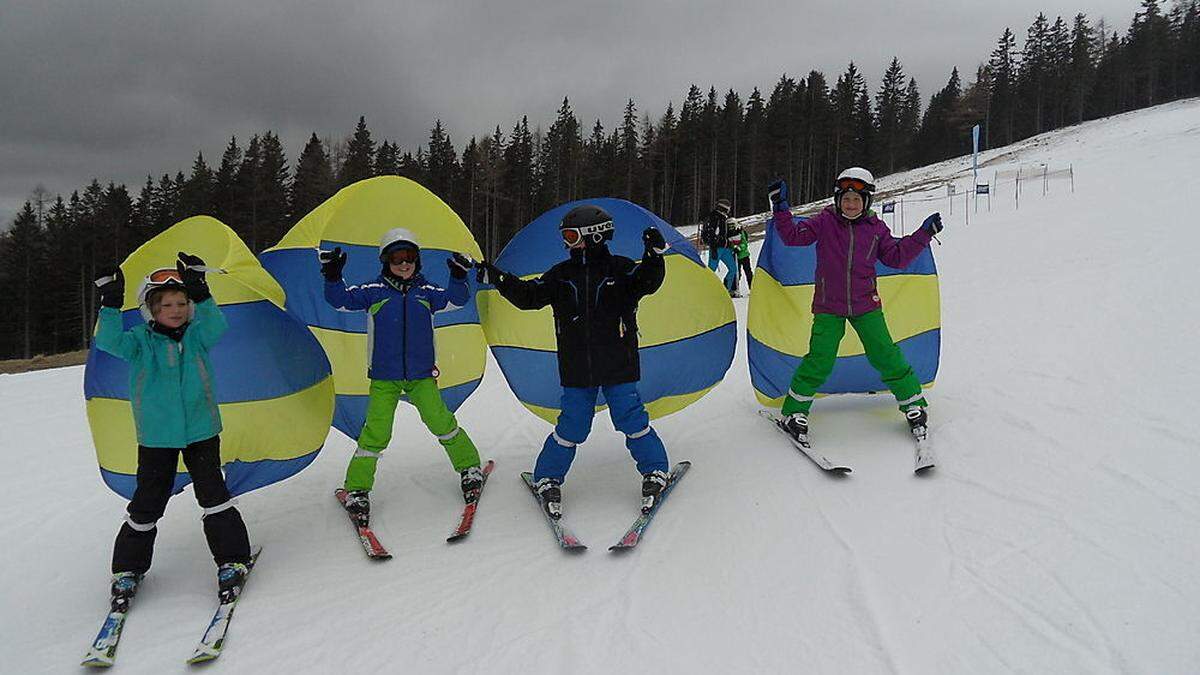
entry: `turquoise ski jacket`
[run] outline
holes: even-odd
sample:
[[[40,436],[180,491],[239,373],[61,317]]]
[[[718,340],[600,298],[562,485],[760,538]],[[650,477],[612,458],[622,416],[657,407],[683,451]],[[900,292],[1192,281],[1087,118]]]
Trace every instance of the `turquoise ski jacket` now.
[[[120,310],[106,307],[100,310],[95,343],[96,347],[129,363],[130,397],[139,445],[150,447],[178,448],[219,435],[222,425],[214,391],[213,370],[207,352],[227,330],[227,324],[215,300],[211,298],[196,304],[194,316],[179,343],[153,330],[146,323],[124,331]]]

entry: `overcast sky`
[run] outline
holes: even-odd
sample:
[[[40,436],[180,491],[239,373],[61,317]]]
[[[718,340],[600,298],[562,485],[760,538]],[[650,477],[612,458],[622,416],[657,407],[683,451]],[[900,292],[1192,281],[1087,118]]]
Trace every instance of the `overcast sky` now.
[[[873,92],[893,55],[915,77],[925,100],[944,85],[954,65],[968,81],[1007,25],[1023,45],[1025,31],[1039,10],[1069,20],[1079,11],[1123,32],[1140,4],[1137,0],[1006,0],[999,2],[861,0],[850,3],[672,1],[585,3],[568,0],[487,2],[362,0],[353,3],[262,0],[230,2],[0,0],[0,221],[5,227],[36,184],[66,196],[93,178],[127,184],[134,196],[147,175],[189,169],[197,151],[216,164],[231,134],[243,144],[250,135],[269,129],[279,132],[292,165],[309,135],[344,137],[364,114],[376,141],[393,140],[409,151],[426,142],[432,122],[440,117],[459,151],[470,136],[486,134],[498,124],[506,134],[523,114],[545,127],[567,95],[587,131],[598,117],[611,131],[629,97],[655,120],[671,101],[678,107],[690,84],[748,94],[757,85],[766,96],[782,73],[800,77],[821,69],[832,84],[852,59],[863,71]]]

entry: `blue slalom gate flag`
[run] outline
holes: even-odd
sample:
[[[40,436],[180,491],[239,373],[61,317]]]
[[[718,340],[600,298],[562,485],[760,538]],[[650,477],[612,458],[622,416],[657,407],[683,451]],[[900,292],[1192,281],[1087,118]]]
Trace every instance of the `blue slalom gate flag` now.
[[[887,202],[882,205],[882,213],[884,214],[891,213],[895,212],[896,203],[894,202]]]

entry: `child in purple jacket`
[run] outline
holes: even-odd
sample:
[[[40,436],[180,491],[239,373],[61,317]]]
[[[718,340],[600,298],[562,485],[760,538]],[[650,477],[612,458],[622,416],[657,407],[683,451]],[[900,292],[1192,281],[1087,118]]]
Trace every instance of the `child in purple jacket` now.
[[[815,245],[817,258],[813,306],[813,321],[809,350],[794,374],[782,410],[784,430],[800,442],[807,443],[808,415],[818,388],[831,373],[847,320],[863,342],[867,359],[891,390],[915,435],[923,437],[927,422],[926,403],[919,380],[889,333],[877,289],[875,266],[877,260],[892,268],[904,268],[916,258],[942,228],[940,213],[929,216],[918,230],[903,238],[893,237],[887,225],[869,211],[875,186],[873,177],[866,169],[855,167],[841,172],[834,185],[834,203],[806,221],[794,222],[789,209],[786,183],[778,180],[769,187],[774,225],[784,244],[791,246]]]

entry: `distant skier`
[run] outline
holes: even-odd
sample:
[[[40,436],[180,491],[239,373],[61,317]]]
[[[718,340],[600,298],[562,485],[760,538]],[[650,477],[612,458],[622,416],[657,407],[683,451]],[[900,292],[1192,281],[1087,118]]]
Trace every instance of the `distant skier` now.
[[[726,272],[723,281],[727,291],[731,296],[735,296],[738,270],[734,252],[730,246],[730,231],[727,224],[731,210],[730,202],[726,199],[719,199],[703,224],[701,230],[701,242],[709,247],[708,267],[715,273],[718,269],[719,264],[725,264]]]
[[[790,246],[816,245],[816,265],[812,328],[809,349],[793,377],[781,411],[784,430],[797,440],[807,444],[808,415],[818,388],[832,371],[847,320],[863,342],[868,362],[879,372],[884,383],[889,387],[915,436],[923,439],[928,418],[921,384],[888,331],[877,289],[875,266],[877,260],[899,270],[911,263],[943,228],[939,212],[929,216],[915,232],[902,238],[893,237],[887,225],[869,210],[875,188],[871,172],[855,166],[840,173],[834,185],[834,203],[806,221],[796,222],[789,213],[788,190],[785,181],[777,181],[768,187],[774,225],[783,243]]]
[[[421,419],[446,451],[455,471],[459,473],[465,503],[477,500],[484,480],[476,447],[445,404],[436,382],[433,314],[455,310],[465,306],[469,298],[466,277],[472,261],[458,252],[446,261],[451,274],[447,290],[429,283],[421,273],[420,249],[416,237],[409,231],[398,227],[384,234],[378,251],[382,272],[372,281],[347,287],[341,275],[348,256],[340,247],[320,253],[321,270],[325,280],[325,300],[340,311],[364,311],[368,313],[368,374],[370,385],[365,421],[358,439],[358,446],[348,465],[344,483],[347,510],[366,519],[378,461],[391,440],[396,407],[404,394],[417,409]]]
[[[560,233],[570,258],[553,266],[538,278],[525,281],[485,261],[479,265],[479,282],[493,284],[502,296],[519,309],[534,310],[550,305],[553,309],[560,381],[564,388],[556,428],[546,439],[533,471],[534,486],[551,519],[561,517],[561,488],[575,455],[577,445],[585,441],[590,432],[598,396],[603,391],[614,426],[626,436],[626,444],[642,477],[643,510],[649,510],[667,483],[669,466],[665,447],[650,423],[637,389],[640,373],[636,313],[639,300],[659,289],[665,275],[664,253],[667,248],[662,233],[652,226],[643,231],[644,254],[640,263],[611,253],[605,243],[613,238],[613,218],[601,207],[586,204],[574,208],[560,221]]]
[[[747,288],[749,291],[753,276],[752,264],[750,260],[749,243],[749,237],[744,226],[740,224],[733,217],[726,220],[729,234],[729,246],[734,253],[742,273],[746,278]],[[733,297],[742,297],[739,288],[739,279],[735,278]]]
[[[173,491],[180,454],[191,478],[196,498],[203,510],[203,530],[218,570],[218,594],[223,604],[237,597],[247,574],[251,553],[246,526],[228,490],[221,470],[220,447],[221,418],[216,402],[209,350],[227,330],[226,322],[205,281],[204,262],[200,258],[180,252],[175,267],[152,271],[139,286],[137,298],[145,323],[124,331],[121,312],[124,296],[124,279],[119,267],[102,271],[96,280],[101,304],[95,341],[96,348],[129,362],[130,399],[138,440],[136,489],[114,544],[112,594],[114,611],[124,611],[150,565],[159,521]]]

